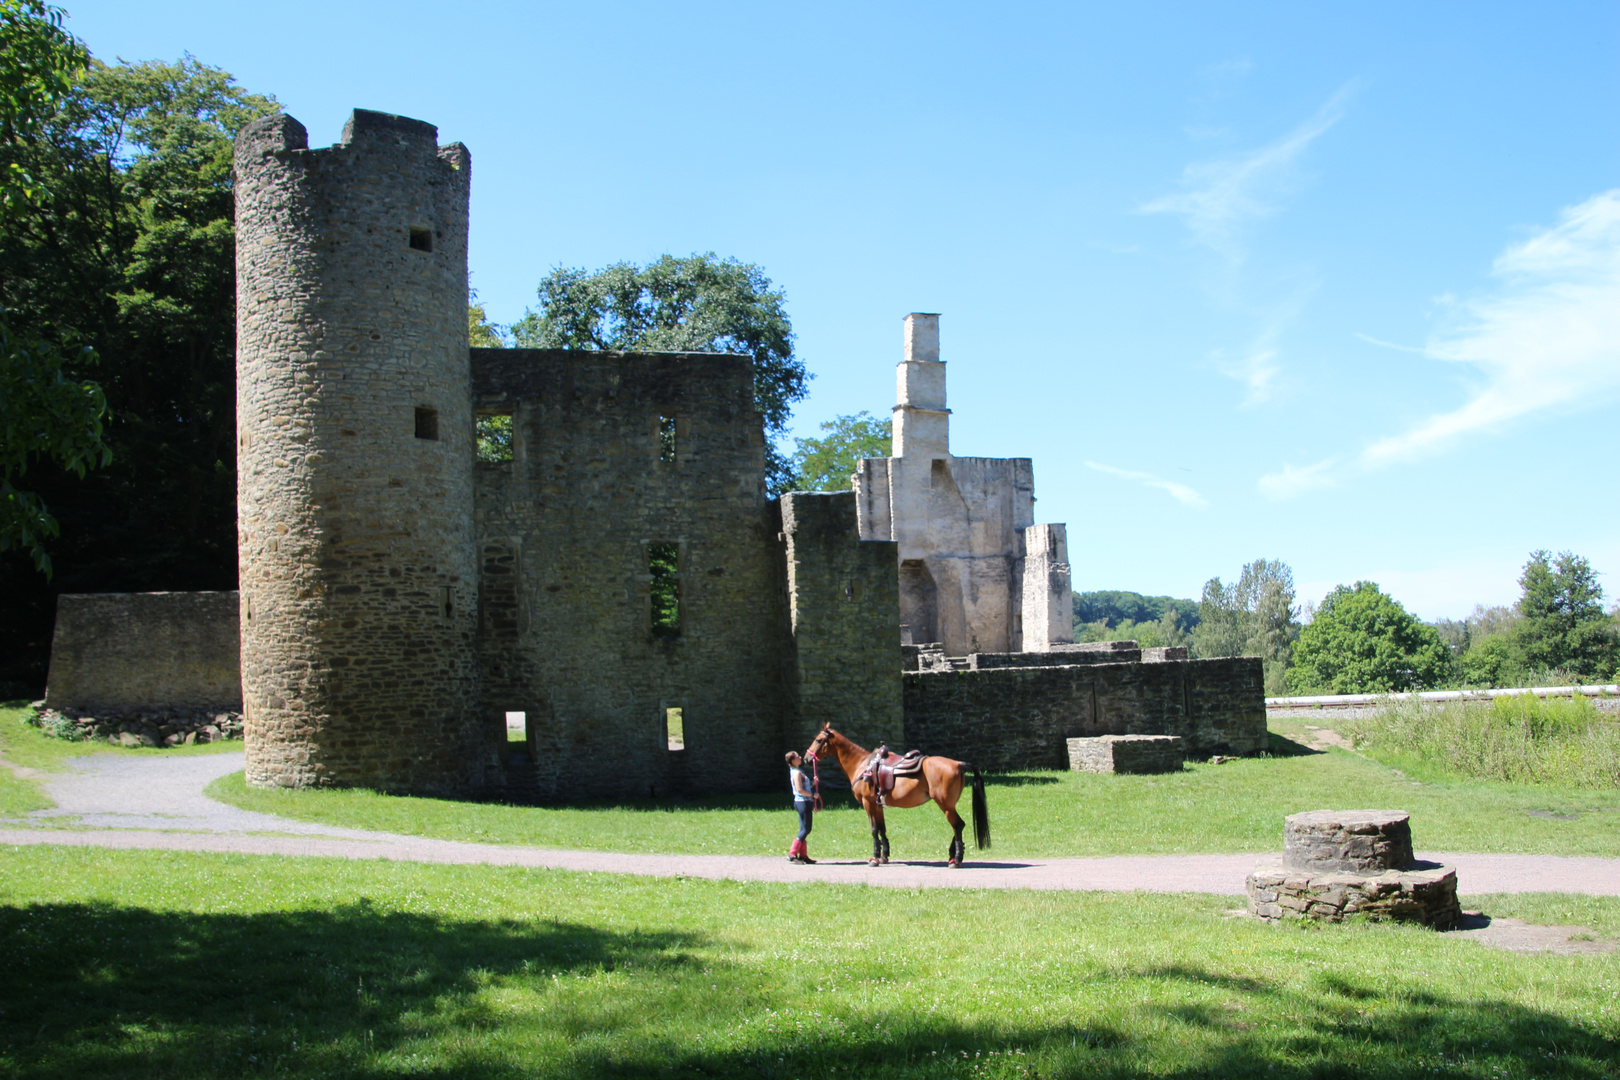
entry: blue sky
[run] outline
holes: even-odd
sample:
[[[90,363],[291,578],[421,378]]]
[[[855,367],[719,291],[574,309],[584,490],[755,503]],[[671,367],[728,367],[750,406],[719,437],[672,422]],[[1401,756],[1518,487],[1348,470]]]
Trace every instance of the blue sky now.
[[[1341,583],[1371,578],[1426,619],[1516,599],[1518,571],[1531,549],[1573,550],[1593,560],[1612,599],[1620,589],[1620,4],[998,4],[274,4],[95,2],[69,3],[70,26],[101,59],[172,59],[186,51],[282,101],[318,144],[333,142],[355,105],[424,118],[474,154],[472,281],[498,322],[521,316],[546,270],[709,250],[760,264],[784,290],[814,391],[796,412],[800,435],[836,414],[890,408],[905,313],[940,311],[956,454],[1034,458],[1039,520],[1068,522],[1075,587],[1197,596],[1203,582],[1261,556],[1288,561],[1307,601]]]

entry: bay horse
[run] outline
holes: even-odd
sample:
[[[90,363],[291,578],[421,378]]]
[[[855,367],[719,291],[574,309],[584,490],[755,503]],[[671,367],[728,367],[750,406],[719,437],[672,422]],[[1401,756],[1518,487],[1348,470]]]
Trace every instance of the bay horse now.
[[[977,847],[981,850],[991,847],[989,820],[983,781],[977,770],[967,763],[940,756],[923,757],[919,776],[896,776],[893,789],[880,800],[875,776],[871,772],[873,754],[824,724],[804,756],[812,761],[828,750],[836,756],[870,822],[874,848],[869,864],[874,866],[889,863],[889,846],[884,818],[885,805],[900,808],[918,807],[932,800],[937,803],[955,832],[948,850],[947,866],[959,869],[965,856],[963,833],[965,822],[956,810],[968,772],[972,774],[972,814]]]

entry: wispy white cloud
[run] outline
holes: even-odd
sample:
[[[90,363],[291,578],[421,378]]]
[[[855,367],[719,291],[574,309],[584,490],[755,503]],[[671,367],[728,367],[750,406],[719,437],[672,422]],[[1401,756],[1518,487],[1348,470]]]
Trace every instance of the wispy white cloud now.
[[[1122,479],[1165,491],[1182,504],[1201,509],[1207,507],[1208,503],[1200,494],[1189,486],[1161,478],[1151,474],[1123,469],[1094,462],[1089,460],[1084,462],[1086,468]]]
[[[1258,482],[1259,489],[1264,496],[1273,500],[1285,500],[1313,490],[1335,487],[1340,483],[1332,471],[1341,459],[1336,455],[1308,466],[1284,465],[1280,471],[1262,476]]]
[[[1454,331],[1431,340],[1422,352],[1434,359],[1471,366],[1479,378],[1468,400],[1457,409],[1432,415],[1405,432],[1377,440],[1362,452],[1361,463],[1372,469],[1440,452],[1468,433],[1502,430],[1510,421],[1555,409],[1597,405],[1620,391],[1620,191],[1617,187],[1564,211],[1557,224],[1506,250],[1494,263],[1493,272],[1504,283],[1496,294],[1461,305],[1467,321]]]
[[[1249,222],[1278,213],[1282,199],[1292,187],[1295,163],[1304,150],[1341,118],[1354,84],[1348,84],[1332,96],[1310,119],[1279,140],[1244,155],[1191,163],[1183,171],[1181,192],[1152,200],[1139,206],[1139,212],[1180,214],[1196,240],[1234,262],[1243,260],[1242,230]]]
[[[1617,187],[1563,211],[1558,223],[1505,250],[1492,265],[1501,287],[1486,297],[1455,304],[1462,315],[1459,326],[1419,347],[1394,344],[1363,334],[1356,335],[1369,343],[1466,366],[1472,379],[1467,400],[1459,408],[1433,414],[1402,433],[1378,438],[1342,466],[1338,456],[1302,468],[1289,465],[1258,479],[1259,490],[1278,501],[1337,484],[1348,470],[1367,472],[1447,451],[1466,435],[1502,432],[1513,422],[1536,414],[1601,406],[1620,396],[1620,191]]]

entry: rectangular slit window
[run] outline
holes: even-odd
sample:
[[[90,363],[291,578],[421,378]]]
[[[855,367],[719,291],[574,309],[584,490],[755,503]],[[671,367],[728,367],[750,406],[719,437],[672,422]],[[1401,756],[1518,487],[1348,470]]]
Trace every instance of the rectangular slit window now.
[[[417,439],[435,440],[439,439],[438,413],[435,408],[419,406],[415,408],[415,435]]]
[[[440,606],[443,619],[449,620],[454,617],[454,610],[455,592],[454,587],[443,587],[440,591]]]
[[[650,584],[650,603],[651,633],[657,637],[673,638],[680,634],[679,557],[679,544],[671,542],[659,542],[648,545]]]
[[[659,419],[659,461],[669,463],[675,462],[676,457],[676,422],[674,417],[662,416]]]
[[[665,708],[665,725],[666,743],[668,751],[681,751],[685,749],[683,712],[682,708]]]
[[[513,460],[513,418],[511,414],[490,414],[477,417],[477,461],[491,463],[509,462]]]
[[[504,714],[507,738],[508,743],[527,744],[527,736],[526,713],[519,711],[509,711]]]
[[[412,226],[409,230],[409,245],[411,249],[427,252],[432,252],[432,233],[429,228]]]

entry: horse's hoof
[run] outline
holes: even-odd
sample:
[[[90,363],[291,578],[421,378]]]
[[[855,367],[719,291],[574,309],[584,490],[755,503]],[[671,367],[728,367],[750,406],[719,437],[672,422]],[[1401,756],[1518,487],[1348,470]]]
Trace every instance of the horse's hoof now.
[[[870,859],[868,865],[874,867],[880,864],[878,859],[874,857]]]
[[[882,857],[879,861],[879,865],[887,865],[891,860],[887,857]]]
[[[960,861],[952,859],[947,862],[948,868],[961,868],[962,865]]]

